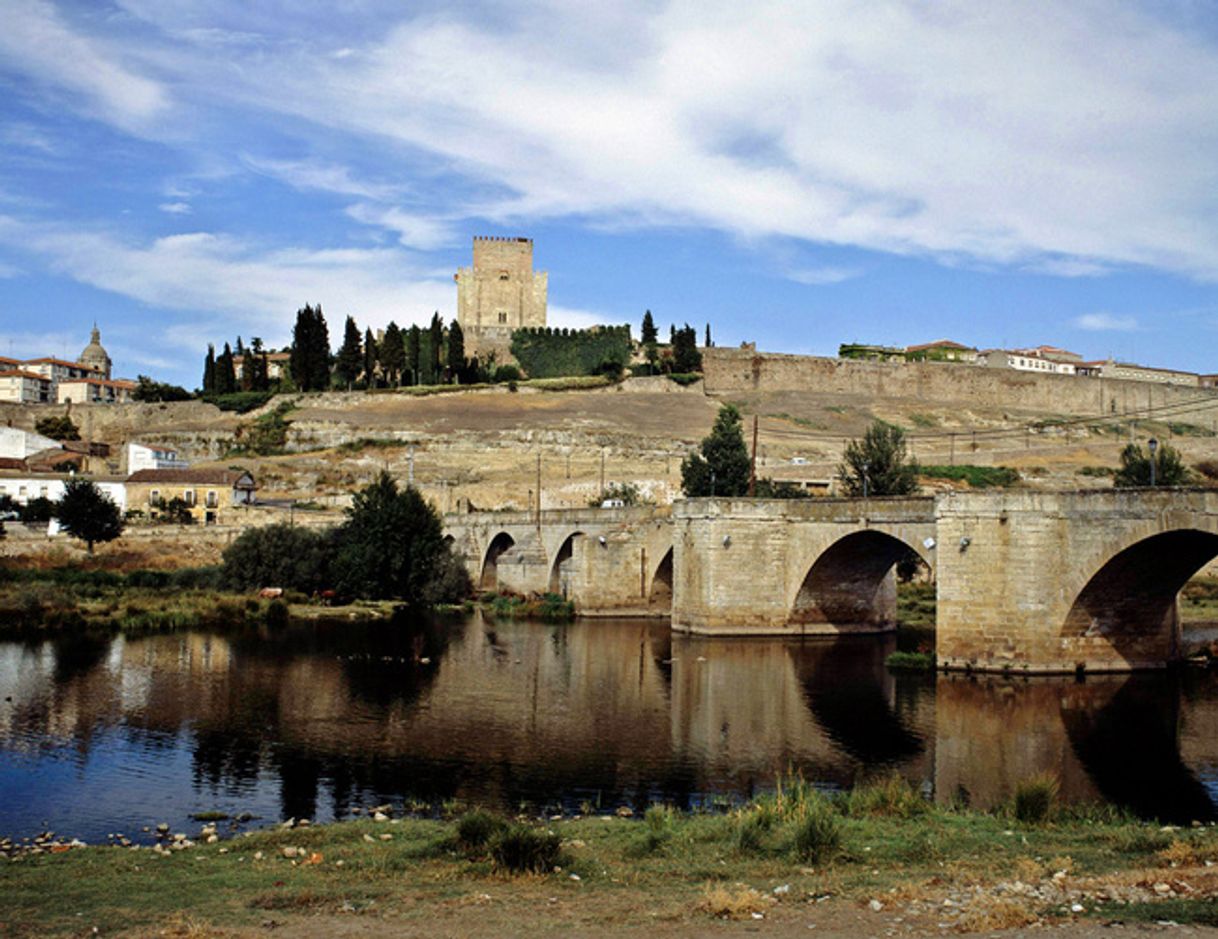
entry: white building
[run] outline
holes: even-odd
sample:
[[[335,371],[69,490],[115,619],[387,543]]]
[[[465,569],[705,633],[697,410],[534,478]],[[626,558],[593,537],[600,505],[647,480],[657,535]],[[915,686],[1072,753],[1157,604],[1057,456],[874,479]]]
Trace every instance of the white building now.
[[[43,498],[55,502],[63,497],[66,481],[74,477],[63,474],[44,474],[18,470],[2,469],[0,473],[0,496],[9,496],[22,506],[34,499]],[[90,480],[125,513],[127,503],[125,479],[115,477],[101,477],[89,476]]]
[[[133,398],[133,393],[138,385],[130,381],[95,378],[81,378],[59,381],[57,389],[57,402],[85,404],[102,403],[109,404],[130,402]]]
[[[1004,368],[1035,373],[1072,375],[1076,374],[1076,363],[1047,358],[1036,350],[1001,350],[995,349],[978,352],[977,364],[993,368]]]
[[[61,448],[60,442],[48,437],[39,434],[10,427],[0,427],[0,457],[22,460],[47,450],[56,450]]]
[[[133,474],[141,470],[185,469],[189,467],[188,462],[180,459],[176,450],[170,448],[151,446],[132,442],[127,444],[126,455],[127,474]]]

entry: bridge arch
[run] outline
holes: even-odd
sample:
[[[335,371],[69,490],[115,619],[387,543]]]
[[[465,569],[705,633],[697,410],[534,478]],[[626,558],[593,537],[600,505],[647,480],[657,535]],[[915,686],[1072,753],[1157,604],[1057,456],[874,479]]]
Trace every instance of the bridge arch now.
[[[867,529],[847,534],[836,540],[817,556],[810,566],[790,606],[789,623],[794,624],[829,624],[835,626],[864,626],[879,628],[895,625],[896,613],[895,579],[891,574],[897,562],[914,554],[924,561],[921,552],[898,537],[876,529]]]
[[[1179,653],[1178,594],[1190,578],[1218,554],[1218,534],[1185,527],[1144,537],[1111,556],[1092,574],[1072,602],[1061,628],[1061,637],[1105,645],[1131,665],[1175,658]]]
[[[659,611],[667,610],[671,612],[673,595],[673,548],[669,547],[652,573],[648,597],[648,610]]]
[[[507,531],[500,531],[492,539],[483,555],[479,580],[479,589],[493,591],[498,589],[499,582],[498,571],[498,564],[499,558],[516,544],[515,540]]]
[[[572,585],[571,580],[574,573],[573,559],[577,540],[586,539],[586,532],[576,530],[567,535],[561,543],[550,567],[548,583],[548,592],[570,598],[572,591]]]

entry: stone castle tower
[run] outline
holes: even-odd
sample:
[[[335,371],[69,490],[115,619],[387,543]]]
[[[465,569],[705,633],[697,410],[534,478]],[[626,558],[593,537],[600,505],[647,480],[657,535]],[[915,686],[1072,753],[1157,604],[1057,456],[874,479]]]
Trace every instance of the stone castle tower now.
[[[503,363],[510,360],[510,343],[512,330],[528,327],[545,327],[546,320],[548,273],[533,271],[533,241],[525,238],[476,237],[473,241],[473,266],[460,268],[454,277],[458,287],[457,317],[465,337],[466,352],[484,358],[490,352],[495,352],[497,361]]]

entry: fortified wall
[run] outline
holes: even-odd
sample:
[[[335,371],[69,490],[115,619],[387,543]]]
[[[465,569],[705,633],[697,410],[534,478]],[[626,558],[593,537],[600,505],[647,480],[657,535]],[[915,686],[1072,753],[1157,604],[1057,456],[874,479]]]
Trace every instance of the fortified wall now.
[[[1113,416],[1213,397],[1218,401],[1215,390],[1135,381],[1030,373],[949,362],[879,362],[757,352],[752,349],[711,348],[702,352],[706,393],[723,395],[753,392],[800,391],[875,399],[912,399],[943,404],[962,404],[978,407],[1005,408],[1063,414]]]

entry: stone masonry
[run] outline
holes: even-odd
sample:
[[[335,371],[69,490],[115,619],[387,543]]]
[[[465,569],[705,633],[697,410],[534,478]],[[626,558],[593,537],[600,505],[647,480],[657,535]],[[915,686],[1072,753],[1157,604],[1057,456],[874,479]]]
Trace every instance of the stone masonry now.
[[[454,278],[458,286],[458,320],[464,333],[466,353],[484,358],[492,351],[500,364],[511,359],[510,350],[511,333],[515,329],[546,326],[548,273],[533,271],[533,244],[530,238],[475,237],[473,241],[473,266],[459,269]]]

